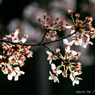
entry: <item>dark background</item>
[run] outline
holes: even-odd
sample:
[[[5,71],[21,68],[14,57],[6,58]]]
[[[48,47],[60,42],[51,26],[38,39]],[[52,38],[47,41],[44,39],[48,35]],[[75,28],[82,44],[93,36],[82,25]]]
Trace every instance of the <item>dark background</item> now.
[[[0,72],[0,95],[45,95],[82,95],[86,94],[84,95],[90,94],[86,92],[89,90],[93,95],[92,91],[94,91],[95,90],[95,39],[94,39],[92,40],[91,40],[94,44],[93,46],[88,46],[89,48],[85,51],[86,50],[82,48],[84,54],[80,60],[81,63],[82,61],[82,75],[78,77],[84,78],[83,79],[79,85],[73,86],[72,87],[72,83],[68,75],[68,78],[64,78],[61,76],[59,76],[60,83],[59,84],[49,80],[48,79],[50,67],[49,63],[48,65],[46,50],[44,47],[37,47],[33,48],[32,46],[31,50],[34,52],[33,57],[34,58],[27,59],[24,66],[20,69],[24,71],[25,71],[25,75],[20,76],[18,81],[15,82],[14,80],[11,81],[7,80],[7,76]],[[35,30],[38,35],[34,33],[33,36],[29,36],[29,38],[28,42],[35,43],[39,42],[40,41],[42,36],[43,36],[44,31],[41,29],[40,29],[41,25],[37,22],[35,21],[37,16],[37,12],[41,15],[45,12],[53,18],[54,14],[63,16],[63,17],[71,23],[72,23],[70,17],[67,12],[68,8],[71,9],[73,8],[74,13],[80,13],[81,16],[80,19],[84,20],[85,16],[92,16],[94,21],[93,22],[93,27],[95,27],[95,0],[2,0],[2,2],[0,4],[0,37],[1,39],[4,35],[9,33],[10,32],[15,32],[13,31],[17,28],[19,28],[21,33],[20,37],[25,34],[23,33],[28,33],[32,34],[32,32],[30,33],[28,29],[31,27],[29,27],[25,32],[24,28],[25,24],[27,28],[29,26],[33,27],[33,29],[37,29],[41,31],[40,32],[39,34],[39,31]],[[32,11],[31,16],[26,15],[24,16],[25,9],[29,6],[34,6],[28,8],[31,9],[36,7],[38,11]],[[64,55],[64,51],[63,45],[60,41],[59,44],[57,43],[49,46],[55,50],[54,46],[55,47],[63,48],[63,53]],[[16,25],[15,27],[15,23],[13,29],[11,26],[12,21],[17,21]],[[58,34],[60,38],[66,34],[64,33],[63,32]],[[77,91],[80,91],[83,92],[78,94]],[[74,47],[72,47],[76,49],[76,48],[80,50],[80,48]],[[26,10],[27,12],[28,10],[28,9]],[[33,30],[31,29],[30,29],[31,31]],[[58,3],[53,3],[56,2]],[[89,62],[88,60],[89,58]]]

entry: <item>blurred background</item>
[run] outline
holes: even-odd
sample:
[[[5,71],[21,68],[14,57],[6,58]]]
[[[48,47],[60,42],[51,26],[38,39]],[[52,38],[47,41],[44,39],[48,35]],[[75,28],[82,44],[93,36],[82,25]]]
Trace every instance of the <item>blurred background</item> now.
[[[20,76],[18,81],[15,82],[14,80],[10,81],[7,80],[7,76],[0,72],[0,95],[18,95],[16,94],[23,95],[78,95],[77,91],[86,91],[86,93],[79,93],[82,95],[87,94],[88,89],[92,94],[95,94],[95,93],[92,93],[95,89],[95,39],[92,40],[91,40],[94,44],[93,46],[89,45],[86,49],[79,47],[72,46],[72,49],[83,52],[82,53],[82,54],[78,61],[82,62],[82,75],[78,77],[84,78],[83,79],[79,85],[73,86],[71,81],[68,75],[68,78],[63,78],[60,74],[59,79],[60,83],[55,83],[52,81],[48,80],[50,67],[49,63],[47,60],[46,48],[42,47],[33,47],[30,49],[34,52],[33,57],[34,58],[27,59],[24,66],[20,69],[24,71],[25,71],[25,75]],[[61,20],[64,19],[69,23],[72,24],[72,21],[70,17],[67,13],[68,9],[72,9],[75,13],[80,13],[80,19],[84,20],[86,16],[90,16],[93,17],[93,27],[95,27],[95,0],[0,0],[0,39],[2,39],[5,35],[15,31],[15,29],[19,29],[20,33],[19,38],[22,38],[24,34],[29,34],[29,39],[28,37],[27,43],[38,43],[41,39],[44,33],[39,22],[37,21],[36,17],[38,16],[42,17],[43,13],[47,13],[48,17],[49,15],[53,21],[56,17],[60,16]],[[49,45],[50,48],[54,50],[57,48],[61,48],[62,49],[62,53],[64,56],[64,44],[61,42],[57,42],[59,43],[54,43]],[[70,32],[71,31],[68,30],[58,33],[58,37],[62,37]],[[60,64],[58,60],[56,64]],[[0,49],[2,48],[1,46]]]

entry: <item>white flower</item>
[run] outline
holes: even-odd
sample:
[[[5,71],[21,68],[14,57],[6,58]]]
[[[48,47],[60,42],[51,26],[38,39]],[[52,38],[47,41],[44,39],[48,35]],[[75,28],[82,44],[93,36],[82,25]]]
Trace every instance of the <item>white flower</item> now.
[[[21,40],[22,43],[24,43],[28,40],[27,39],[23,37]]]
[[[88,44],[94,45],[93,44],[90,40],[90,39],[89,35],[85,35],[84,41],[85,40],[83,44],[83,47],[86,48]]]
[[[19,33],[19,29],[15,29],[14,36],[17,37]]]
[[[19,38],[17,37],[12,37],[12,42],[16,42],[15,43],[19,42]]]
[[[48,56],[47,60],[49,60],[49,64],[53,63],[52,62],[52,58],[53,60],[52,56],[53,57],[51,52],[47,51],[45,52],[49,55]]]
[[[57,74],[57,75],[62,73],[62,70],[58,70],[55,65],[56,64],[51,64],[51,68],[53,71],[53,73]]]
[[[13,70],[10,70],[8,76],[7,75],[8,79],[8,80],[12,80],[13,76],[14,78],[14,80],[17,81],[18,80],[20,75],[22,74],[26,74],[24,73],[26,72],[20,71],[19,67],[14,67]]]
[[[54,75],[50,72],[49,71],[50,75],[48,79],[50,80],[54,80],[54,82],[58,82],[59,84],[59,80],[56,75],[55,73]]]
[[[78,55],[77,54],[77,52],[73,50],[70,51],[70,52],[72,56]]]
[[[78,38],[80,37],[76,37],[75,39],[74,37],[73,43],[76,45],[82,45],[83,41],[82,43],[82,37]]]
[[[12,80],[13,76],[15,76],[17,74],[13,71],[10,72],[12,73],[9,73],[7,77],[9,79],[7,80]]]
[[[69,51],[70,50],[70,46],[72,46],[73,42],[74,41],[68,42],[68,40],[67,39],[63,39],[63,42],[65,45],[66,46],[65,51]]]
[[[70,79],[72,80],[72,85],[75,86],[75,84],[79,84],[79,80],[82,80],[82,78],[76,77],[74,76],[82,74],[77,72],[72,71],[70,75]]]

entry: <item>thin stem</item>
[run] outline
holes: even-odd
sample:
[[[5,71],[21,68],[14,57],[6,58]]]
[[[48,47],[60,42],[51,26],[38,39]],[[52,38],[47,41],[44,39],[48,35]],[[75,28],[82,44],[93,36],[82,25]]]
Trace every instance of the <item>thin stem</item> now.
[[[27,43],[18,43],[20,42],[16,43],[15,43],[11,41],[0,39],[0,42],[4,42],[13,44],[17,44],[25,46],[36,46],[40,45],[47,44],[54,42],[57,42],[69,37],[76,33],[76,30],[75,32],[66,36],[59,39],[53,40],[55,41],[50,41],[43,43],[42,43],[45,37],[46,32],[44,35],[40,43],[35,44]]]
[[[74,24],[75,26],[75,22],[73,16],[73,14],[71,17]]]
[[[43,44],[43,46],[44,46],[55,55],[61,60],[64,61],[61,57],[48,47],[47,45]]]
[[[37,44],[41,44],[43,41],[46,35],[46,31],[41,41],[39,41],[41,42]]]

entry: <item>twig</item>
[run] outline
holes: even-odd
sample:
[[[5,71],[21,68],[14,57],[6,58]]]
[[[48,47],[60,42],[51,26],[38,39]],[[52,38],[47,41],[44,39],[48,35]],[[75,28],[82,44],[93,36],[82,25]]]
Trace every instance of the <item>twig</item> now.
[[[42,45],[45,47],[55,55],[61,60],[64,61],[59,55],[52,50],[45,44]]]

